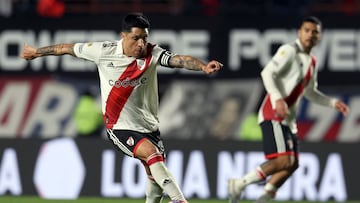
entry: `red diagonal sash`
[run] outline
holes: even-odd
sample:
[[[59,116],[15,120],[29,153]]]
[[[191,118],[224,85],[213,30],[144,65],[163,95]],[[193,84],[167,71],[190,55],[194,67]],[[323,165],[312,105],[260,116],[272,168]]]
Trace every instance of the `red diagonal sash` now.
[[[315,58],[312,56],[311,60],[312,60],[309,66],[305,76],[294,88],[289,95],[285,98],[284,99],[288,106],[289,107],[293,106],[296,102],[299,97],[303,92],[306,86],[310,81],[312,73],[313,72],[315,68],[316,62]],[[263,110],[262,112],[265,120],[273,120],[282,121],[282,119],[276,116],[275,109],[272,108],[271,102],[269,94],[267,94],[265,98]]]

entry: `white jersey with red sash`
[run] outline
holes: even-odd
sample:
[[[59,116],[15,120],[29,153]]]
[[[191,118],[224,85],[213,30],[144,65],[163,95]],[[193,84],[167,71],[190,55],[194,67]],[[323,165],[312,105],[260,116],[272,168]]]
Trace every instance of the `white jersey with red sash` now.
[[[97,64],[99,73],[102,103],[102,110],[105,124],[107,129],[117,129],[132,130],[145,133],[157,131],[159,127],[159,123],[157,115],[158,109],[158,85],[156,68],[160,61],[167,59],[169,55],[164,56],[165,50],[158,46],[154,45],[148,44],[147,51],[148,55],[144,58],[138,59],[124,55],[122,45],[122,40],[114,42],[77,43],[74,47],[74,51],[77,57],[92,61]]]
[[[317,88],[317,70],[315,57],[303,51],[303,49],[298,39],[294,42],[296,43],[282,45],[277,51],[270,62],[265,67],[261,72],[261,76],[267,93],[261,106],[259,111],[258,118],[259,123],[265,120],[275,120],[289,127],[293,133],[297,133],[296,114],[299,102],[303,95],[313,102],[327,106],[334,106],[335,101],[321,93]],[[281,98],[285,100],[289,109],[289,116],[284,119],[277,117],[275,113],[275,104],[277,100]]]

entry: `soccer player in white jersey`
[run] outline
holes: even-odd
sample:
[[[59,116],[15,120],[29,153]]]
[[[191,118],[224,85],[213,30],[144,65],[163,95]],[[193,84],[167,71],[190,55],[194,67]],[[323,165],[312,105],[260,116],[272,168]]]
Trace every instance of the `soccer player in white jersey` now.
[[[317,44],[320,39],[322,28],[322,24],[318,18],[311,16],[303,19],[298,29],[296,42],[283,45],[279,48],[275,54],[262,71],[261,76],[267,94],[259,110],[258,117],[258,121],[261,127],[263,136],[263,148],[266,161],[242,177],[228,180],[229,203],[235,203],[239,201],[241,193],[247,185],[261,181],[267,181],[265,185],[263,194],[257,199],[256,203],[266,203],[275,197],[276,192],[298,167],[298,144],[296,120],[296,113],[300,99],[304,96],[309,100],[318,104],[334,108],[346,116],[349,110],[348,106],[341,101],[327,96],[320,92],[317,88],[317,69],[315,57],[311,53],[312,48]]]
[[[195,71],[202,71],[208,74],[221,70],[222,64],[215,60],[205,63],[198,59],[187,55],[177,55],[147,41],[149,32],[150,23],[146,17],[138,13],[126,15],[122,23],[121,40],[110,42],[97,42],[66,44],[60,44],[39,48],[25,45],[20,56],[25,59],[30,60],[40,57],[51,55],[57,56],[66,54],[94,62],[98,66],[102,103],[102,110],[108,136],[116,148],[125,154],[140,160],[143,164],[148,175],[149,181],[146,191],[146,203],[160,203],[164,192],[169,196],[172,202],[182,203],[187,202],[176,181],[165,165],[165,151],[159,130],[158,111],[158,98],[157,73],[156,68],[160,65],[172,68],[184,68]]]

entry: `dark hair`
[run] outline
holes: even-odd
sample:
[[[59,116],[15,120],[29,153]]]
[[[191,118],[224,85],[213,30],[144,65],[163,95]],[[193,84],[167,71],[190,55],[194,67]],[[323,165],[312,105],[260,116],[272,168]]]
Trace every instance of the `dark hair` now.
[[[316,24],[320,26],[320,29],[322,29],[322,22],[319,20],[320,19],[314,16],[308,16],[304,18],[303,18],[298,28],[300,29],[302,25],[306,22],[308,22]]]
[[[130,32],[133,27],[144,28],[150,28],[150,24],[148,19],[141,13],[131,13],[124,17],[122,23],[122,31],[125,32]]]

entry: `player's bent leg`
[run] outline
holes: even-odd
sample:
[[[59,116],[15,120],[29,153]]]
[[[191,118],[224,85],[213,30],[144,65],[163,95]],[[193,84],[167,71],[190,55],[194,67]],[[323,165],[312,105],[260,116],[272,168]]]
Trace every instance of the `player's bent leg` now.
[[[172,201],[187,202],[177,183],[175,179],[164,164],[164,157],[159,151],[149,140],[144,140],[146,141],[141,142],[140,146],[138,146],[136,152],[133,153],[137,158],[145,162],[148,174],[151,174],[154,179],[159,186],[165,191]]]
[[[269,160],[264,164],[262,166],[263,170],[268,174],[270,175],[271,174],[279,172],[279,171],[288,170],[290,171],[295,170],[298,168],[298,159],[293,155],[281,155]]]
[[[293,167],[291,167],[273,174],[268,182],[265,186],[264,188],[264,192],[262,194],[255,202],[256,203],[267,203],[271,200],[274,199],[277,191],[293,173],[296,170],[297,166],[298,165],[294,164]]]
[[[274,199],[267,194],[263,194],[253,203],[267,203],[271,201],[271,199]]]
[[[176,201],[186,202],[186,201],[176,181],[170,173],[165,165],[163,161],[152,161],[153,157],[160,156],[155,154],[153,156],[149,157],[149,159],[147,162],[149,166],[151,173],[156,181],[163,189],[168,195],[169,196],[171,200]]]
[[[244,190],[246,186],[252,183],[258,182],[263,180],[265,179],[267,175],[264,172],[261,167],[257,167],[256,169],[250,172],[241,178],[239,179],[230,179],[228,182],[228,183],[229,203],[234,203],[238,202],[241,196],[242,191]]]
[[[228,195],[229,203],[238,203],[240,199],[240,197],[242,190],[238,190],[236,187],[236,183],[235,185],[236,179],[229,179],[228,182]]]
[[[149,180],[147,184],[146,191],[146,199],[145,203],[161,203],[163,198],[163,190],[156,182],[151,175],[147,178],[149,178]]]
[[[254,203],[267,203],[271,200],[274,199],[275,196],[278,188],[272,184],[271,183],[267,183],[264,188],[264,192],[263,193]]]

